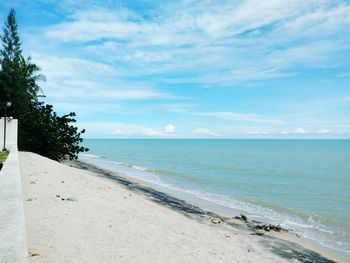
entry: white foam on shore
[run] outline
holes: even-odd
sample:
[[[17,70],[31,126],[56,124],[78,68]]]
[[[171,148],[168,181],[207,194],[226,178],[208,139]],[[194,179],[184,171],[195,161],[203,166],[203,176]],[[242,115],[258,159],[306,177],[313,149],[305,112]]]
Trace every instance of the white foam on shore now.
[[[78,155],[80,156],[78,157],[82,157],[83,159],[87,158],[85,159],[96,158],[102,158],[100,156],[92,154],[82,153]]]
[[[350,253],[350,244],[348,241],[350,238],[349,234],[326,226],[318,222],[310,216],[306,219],[280,211],[243,201],[235,197],[224,195],[211,193],[199,190],[188,189],[172,184],[166,182],[157,174],[157,170],[137,165],[103,159],[98,156],[91,154],[83,154],[81,157],[96,165],[109,169],[136,179],[140,179],[165,191],[196,205],[204,205],[204,208],[218,208],[218,213],[225,207],[225,213],[230,213],[233,217],[239,213],[243,213],[248,214],[249,218],[265,223],[278,224],[284,228],[296,233],[308,239],[315,241],[321,245],[330,249],[344,253]]]
[[[326,226],[315,221],[311,222],[307,220],[280,211],[276,211],[270,208],[264,207],[240,200],[232,197],[200,191],[188,190],[169,185],[170,188],[179,192],[184,192],[211,203],[232,209],[233,215],[236,215],[237,210],[243,213],[248,213],[249,218],[265,223],[274,224],[278,224],[285,228],[302,236],[317,242],[323,246],[341,252],[350,253],[349,244],[345,241],[350,237],[345,233],[335,229],[331,230]],[[339,239],[345,239],[343,241]]]

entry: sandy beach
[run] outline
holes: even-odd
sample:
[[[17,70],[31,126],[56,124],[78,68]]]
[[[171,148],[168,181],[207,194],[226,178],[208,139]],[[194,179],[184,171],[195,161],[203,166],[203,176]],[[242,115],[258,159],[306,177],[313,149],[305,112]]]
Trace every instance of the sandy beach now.
[[[54,161],[33,153],[21,152],[20,157],[28,249],[30,262],[227,262],[335,262],[327,259],[332,256],[313,251],[299,244],[277,237],[285,234],[257,236],[253,230],[239,220],[220,217],[221,224],[213,224],[211,220],[217,215],[189,205],[180,200],[165,195],[124,177],[86,165],[83,170]]]

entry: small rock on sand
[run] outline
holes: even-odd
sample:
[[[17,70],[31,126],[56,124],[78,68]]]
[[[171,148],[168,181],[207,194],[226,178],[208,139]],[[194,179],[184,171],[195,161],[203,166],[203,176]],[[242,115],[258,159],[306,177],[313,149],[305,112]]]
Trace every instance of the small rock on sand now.
[[[266,233],[262,230],[256,230],[255,234],[259,236],[262,236]]]
[[[241,218],[243,221],[247,221],[248,220],[247,216],[246,216],[242,214],[240,214]]]
[[[221,222],[219,218],[215,218],[210,221],[214,224],[220,224]]]
[[[38,256],[41,254],[33,252],[29,252],[29,256],[32,257]]]
[[[243,221],[247,222],[248,220],[247,216],[246,216],[242,214],[239,215],[241,216],[235,216],[234,219],[242,220]]]

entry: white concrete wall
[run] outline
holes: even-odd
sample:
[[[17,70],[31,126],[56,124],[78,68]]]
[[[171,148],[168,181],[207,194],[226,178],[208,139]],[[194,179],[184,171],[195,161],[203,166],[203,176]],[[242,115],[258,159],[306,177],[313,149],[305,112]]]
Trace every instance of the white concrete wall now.
[[[23,200],[20,170],[17,146],[17,120],[11,120],[7,122],[7,132],[6,147],[9,152],[9,154],[0,172],[0,263],[27,263],[27,249]],[[3,140],[4,118],[1,118],[0,125],[0,151],[3,146]]]
[[[0,263],[26,263],[28,254],[27,250],[27,246],[24,214],[22,189],[17,147],[11,146],[7,149],[11,151],[0,172]]]
[[[0,263],[27,263],[27,248],[25,227],[25,223],[21,182],[18,154],[17,148],[13,146],[7,148],[10,152],[0,173]]]
[[[6,118],[7,122],[6,123],[6,148],[10,147],[11,146],[16,146],[17,148],[18,129],[18,120],[16,119]],[[0,122],[0,151],[3,147],[4,133],[4,117],[1,117]]]

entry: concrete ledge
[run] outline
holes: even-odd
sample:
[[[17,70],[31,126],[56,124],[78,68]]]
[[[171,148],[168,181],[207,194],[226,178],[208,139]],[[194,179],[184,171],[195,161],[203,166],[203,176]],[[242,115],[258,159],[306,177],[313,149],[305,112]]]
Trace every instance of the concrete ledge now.
[[[21,180],[17,147],[12,145],[13,146],[7,147],[11,150],[0,173],[0,263],[8,263],[27,262],[27,250],[25,226],[22,192]]]

